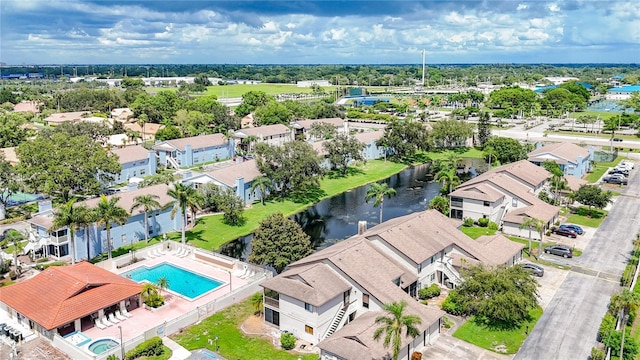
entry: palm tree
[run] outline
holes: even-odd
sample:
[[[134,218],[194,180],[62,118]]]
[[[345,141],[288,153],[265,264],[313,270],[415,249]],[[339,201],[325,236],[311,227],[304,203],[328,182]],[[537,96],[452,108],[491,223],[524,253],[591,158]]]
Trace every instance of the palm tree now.
[[[491,170],[491,166],[493,162],[492,160],[496,158],[497,158],[497,154],[495,150],[492,146],[485,146],[483,150],[483,154],[485,158],[488,158],[488,170]]]
[[[152,211],[161,207],[160,203],[156,200],[159,199],[159,195],[148,194],[142,194],[144,195],[139,195],[134,198],[134,202],[131,207],[131,213],[133,214],[134,210],[138,208],[142,208],[144,214],[144,218],[145,240],[148,244],[148,212]]]
[[[74,206],[75,199],[70,199],[68,201],[55,211],[52,225],[49,231],[54,231],[62,228],[67,227],[69,232],[69,243],[70,247],[71,263],[75,263],[75,229],[80,226],[79,221],[80,223],[79,214]]]
[[[399,355],[402,341],[402,333],[405,329],[405,337],[409,337],[414,338],[419,335],[419,331],[417,327],[422,321],[417,315],[405,315],[404,311],[407,304],[403,299],[402,301],[383,305],[383,310],[387,312],[388,316],[378,316],[375,321],[376,324],[381,324],[381,326],[375,330],[373,338],[378,341],[382,334],[385,334],[383,345],[386,349],[392,342],[393,354],[393,359],[397,360]]]
[[[250,191],[254,192],[256,188],[260,190],[260,194],[261,200],[262,205],[265,205],[265,200],[267,193],[267,191],[271,191],[273,188],[273,183],[271,179],[265,176],[260,176],[255,178],[252,182]]]
[[[625,330],[626,330],[628,315],[631,311],[637,310],[640,305],[640,294],[634,292],[628,289],[623,289],[622,291],[613,295],[611,299],[611,307],[616,313],[620,311],[623,319],[622,326],[622,332],[621,345],[619,357],[620,359],[624,359],[623,355],[624,345]]]
[[[87,256],[87,261],[91,260],[90,251],[90,247],[89,228],[96,220],[96,214],[94,210],[89,208],[84,205],[80,205],[75,208],[75,212],[77,215],[77,226],[84,229],[84,236],[86,244]]]
[[[5,235],[5,239],[6,243],[13,246],[14,264],[14,273],[18,276],[18,253],[21,252],[24,247],[23,241],[27,239],[27,236],[23,233],[17,230],[13,229],[9,229]]]
[[[462,159],[461,155],[455,152],[451,151],[447,151],[444,156],[444,158],[440,161],[447,165],[450,168],[457,169],[458,166]]]
[[[396,194],[396,190],[389,187],[387,183],[373,183],[367,190],[365,198],[365,202],[367,202],[371,199],[375,199],[373,206],[375,207],[380,206],[379,214],[380,222],[382,224],[383,205],[384,199],[385,196],[390,198]]]
[[[156,285],[160,291],[161,292],[169,287],[169,281],[165,276],[161,276],[163,277],[158,278]]]
[[[182,235],[181,241],[183,245],[186,243],[185,231],[186,227],[186,218],[187,214],[186,210],[193,198],[196,191],[194,187],[190,185],[180,183],[176,183],[173,188],[169,189],[167,192],[168,195],[175,199],[173,202],[173,208],[171,214],[171,218],[173,219],[178,211],[181,211],[182,223],[181,229]]]
[[[95,210],[96,212],[96,219],[99,225],[105,225],[108,251],[108,258],[111,259],[112,255],[112,240],[110,236],[110,232],[112,223],[124,225],[129,218],[129,213],[123,208],[117,205],[120,198],[118,197],[107,198],[105,195],[101,195],[100,199]]]
[[[540,236],[540,241],[539,245],[538,254],[542,251],[543,242],[544,228],[544,221],[536,218],[527,217],[519,227],[520,229],[529,228],[529,253],[531,256],[532,246],[532,239],[531,230],[536,229]]]
[[[262,292],[258,292],[251,296],[250,301],[253,307],[254,307],[255,313],[258,313],[260,317],[262,316],[262,312],[264,301],[263,293]]]
[[[448,190],[447,194],[451,193],[454,186],[459,185],[460,179],[457,175],[456,168],[445,168],[441,170],[436,174],[436,180],[442,183],[443,187],[448,186]]]
[[[195,191],[191,196],[188,205],[190,211],[192,215],[192,226],[193,228],[196,224],[196,215],[197,211],[201,209],[202,204],[204,201],[204,199],[200,192]]]
[[[430,209],[434,209],[447,216],[449,216],[449,202],[448,198],[441,196],[435,196],[429,203],[428,208]]]

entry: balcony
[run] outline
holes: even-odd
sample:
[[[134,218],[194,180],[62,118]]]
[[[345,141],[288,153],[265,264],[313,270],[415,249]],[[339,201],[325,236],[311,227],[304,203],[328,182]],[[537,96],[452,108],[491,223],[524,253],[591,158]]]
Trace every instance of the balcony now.
[[[273,308],[279,309],[279,300],[277,299],[272,298],[264,296],[264,301],[265,305],[267,305]]]

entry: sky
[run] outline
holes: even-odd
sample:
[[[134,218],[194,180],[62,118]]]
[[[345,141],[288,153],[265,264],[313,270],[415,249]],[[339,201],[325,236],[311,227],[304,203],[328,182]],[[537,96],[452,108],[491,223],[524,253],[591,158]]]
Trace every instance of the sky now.
[[[426,64],[497,63],[640,63],[640,7],[637,0],[560,0],[556,1],[482,0],[418,1],[400,0],[308,1],[114,0],[0,0],[0,62],[13,65],[30,64],[421,64],[424,49]]]

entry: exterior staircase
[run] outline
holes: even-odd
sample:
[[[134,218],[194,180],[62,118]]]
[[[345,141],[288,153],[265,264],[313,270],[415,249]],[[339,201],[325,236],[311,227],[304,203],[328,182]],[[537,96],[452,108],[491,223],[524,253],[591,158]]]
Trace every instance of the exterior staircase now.
[[[339,311],[334,318],[334,319],[331,325],[325,334],[323,338],[324,339],[325,339],[332,335],[337,329],[343,318],[346,311],[346,307],[342,307]]]
[[[462,280],[458,273],[453,269],[451,267],[446,261],[442,261],[442,265],[440,270],[446,275],[453,284],[457,286],[458,285],[462,282]]]
[[[166,158],[168,163],[173,167],[176,169],[180,169],[180,166],[174,158],[170,156],[167,156]]]

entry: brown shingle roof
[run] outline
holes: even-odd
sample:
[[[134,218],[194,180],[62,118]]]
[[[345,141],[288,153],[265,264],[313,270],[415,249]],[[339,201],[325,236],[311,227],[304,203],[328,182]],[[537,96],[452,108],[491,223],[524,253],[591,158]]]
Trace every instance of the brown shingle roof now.
[[[527,217],[531,218],[535,218],[543,221],[547,223],[553,220],[558,214],[560,209],[558,207],[542,202],[534,205],[521,208],[514,209],[502,218],[504,222],[509,222],[517,224],[522,224]]]
[[[135,146],[130,146],[117,149],[112,149],[111,152],[117,156],[120,164],[124,164],[136,161],[148,159],[149,155],[149,151],[140,145],[133,145]]]
[[[255,158],[247,161],[227,167],[207,172],[208,175],[225,184],[231,187],[235,186],[236,179],[243,178],[245,183],[251,182],[257,177],[262,175],[258,169]]]
[[[156,134],[158,130],[163,129],[166,125],[151,123],[145,123],[144,126],[144,135],[154,135]],[[124,128],[133,131],[138,132],[141,136],[143,133],[143,129],[139,124],[135,123],[129,123],[123,125]]]
[[[217,134],[201,135],[192,137],[168,140],[154,146],[153,149],[162,149],[166,148],[162,145],[168,145],[173,148],[181,151],[185,151],[185,147],[190,144],[193,150],[198,149],[214,146],[224,145],[227,141],[224,135],[219,133],[215,133]]]
[[[158,196],[157,201],[163,206],[168,204],[175,200],[171,196],[167,195],[167,191],[170,187],[169,185],[163,184],[156,185],[118,193],[114,195],[107,196],[107,198],[118,197],[119,199],[117,204],[129,212],[136,196],[149,194]],[[95,208],[100,200],[99,197],[87,200],[78,203],[83,204],[90,208]]]
[[[489,236],[481,236],[475,240],[482,245],[482,250],[486,255],[489,260],[487,263],[495,265],[504,264],[508,262],[513,256],[521,251],[526,245],[513,241],[512,241],[500,234]]]
[[[140,293],[142,286],[130,280],[100,268],[87,262],[81,262],[74,265],[48,268],[33,278],[0,289],[0,301],[48,330],[52,329],[93,313]]]
[[[572,175],[565,175],[564,177],[565,181],[566,179],[567,185],[571,191],[577,191],[583,185],[587,185],[588,181],[578,178]]]
[[[4,148],[0,149],[0,151],[4,157],[4,159],[8,162],[12,164],[16,164],[19,160],[17,155],[15,151],[15,147],[6,147],[8,148]]]
[[[89,114],[85,110],[80,112],[74,112],[56,113],[52,114],[43,120],[48,123],[53,124],[60,124],[66,121],[76,122],[81,121],[84,114]]]
[[[384,135],[384,131],[380,130],[376,131],[369,131],[355,134],[354,137],[366,145],[370,145],[371,141],[376,141],[380,139]]]
[[[448,195],[455,197],[459,197],[477,200],[495,202],[503,198],[505,195],[497,191],[486,184],[480,183],[481,184],[473,185],[468,187],[462,188],[458,188]]]
[[[28,112],[39,113],[39,105],[37,102],[33,101],[22,101],[19,103],[14,105],[13,110],[15,112]]]
[[[527,160],[522,160],[520,161],[500,166],[484,173],[464,183],[465,186],[476,183],[482,182],[490,178],[499,174],[505,174],[519,180],[523,183],[528,185],[531,187],[537,187],[547,180],[551,175],[548,171],[541,167],[531,163]]]
[[[345,120],[340,118],[324,118],[322,119],[311,119],[299,120],[291,122],[291,125],[295,128],[299,129],[302,128],[307,130],[311,129],[312,125],[316,123],[327,123],[332,125],[335,127],[339,127],[344,126]]]
[[[529,153],[528,158],[529,161],[535,161],[544,162],[545,160],[549,160],[564,164],[568,162],[576,163],[578,155],[584,159],[589,156],[589,150],[575,144],[566,142],[557,143],[546,145]]]
[[[273,290],[318,307],[323,305],[332,299],[340,295],[352,287],[326,265],[317,263],[304,266],[300,266],[289,269],[278,276],[265,281],[261,285],[262,287]]]
[[[234,136],[240,138],[245,138],[251,136],[255,136],[262,137],[279,135],[284,134],[290,134],[291,130],[286,126],[282,124],[275,124],[273,125],[262,126],[258,127],[246,128],[235,131]]]

